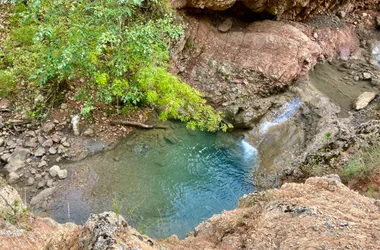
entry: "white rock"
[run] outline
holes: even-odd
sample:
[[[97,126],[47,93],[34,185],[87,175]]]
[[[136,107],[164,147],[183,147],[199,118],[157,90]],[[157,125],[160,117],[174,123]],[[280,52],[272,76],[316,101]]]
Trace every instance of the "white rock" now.
[[[55,165],[51,167],[49,171],[49,174],[53,177],[57,176],[60,171],[60,167],[57,165]]]
[[[376,93],[372,92],[364,92],[357,98],[354,104],[354,109],[356,110],[360,110],[366,108],[371,101],[376,97]]]
[[[66,169],[58,171],[58,175],[59,179],[63,179],[67,178],[68,173]]]

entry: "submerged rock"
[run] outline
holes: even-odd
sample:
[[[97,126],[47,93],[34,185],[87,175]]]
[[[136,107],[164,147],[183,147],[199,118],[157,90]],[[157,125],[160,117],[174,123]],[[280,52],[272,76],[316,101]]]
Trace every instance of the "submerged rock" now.
[[[372,92],[364,92],[358,97],[354,104],[354,109],[356,110],[360,110],[366,108],[372,100],[376,97],[376,93]]]

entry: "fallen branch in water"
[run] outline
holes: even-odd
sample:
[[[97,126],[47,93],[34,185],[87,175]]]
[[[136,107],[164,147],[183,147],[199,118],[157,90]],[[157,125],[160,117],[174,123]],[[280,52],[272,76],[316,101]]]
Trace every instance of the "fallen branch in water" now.
[[[168,129],[168,127],[167,126],[159,125],[149,125],[141,123],[129,121],[125,121],[120,120],[116,121],[111,121],[110,123],[113,125],[123,125],[135,127],[139,128],[148,129]]]

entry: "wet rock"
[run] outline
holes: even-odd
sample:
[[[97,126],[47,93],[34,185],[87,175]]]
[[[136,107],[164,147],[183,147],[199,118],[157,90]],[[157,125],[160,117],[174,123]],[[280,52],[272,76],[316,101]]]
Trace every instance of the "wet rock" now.
[[[49,139],[45,141],[42,145],[44,147],[51,147],[53,144],[53,140],[51,139]]]
[[[45,199],[54,193],[56,189],[55,187],[51,187],[53,188],[48,188],[42,191],[34,197],[31,199],[30,203],[33,207],[34,206],[38,204]]]
[[[67,178],[68,174],[67,170],[66,169],[58,171],[58,177],[59,179],[63,179]]]
[[[34,155],[38,157],[42,157],[46,153],[45,148],[41,147],[39,148],[35,151]]]
[[[225,20],[218,26],[218,29],[219,31],[224,33],[229,31],[231,28],[233,24],[233,23],[232,19],[229,18]]]
[[[55,147],[51,147],[49,150],[49,152],[51,155],[55,155],[57,153],[57,149]]]
[[[376,97],[376,93],[372,92],[364,92],[358,97],[354,104],[354,109],[356,110],[360,110],[366,108],[371,101]]]
[[[33,177],[29,177],[27,181],[27,185],[31,186],[32,185],[35,183],[35,179]]]
[[[58,165],[55,165],[51,167],[49,171],[49,173],[52,177],[56,177],[61,169],[60,168]]]
[[[13,184],[17,182],[20,178],[19,174],[16,173],[16,172],[12,172],[9,174],[8,181],[9,184]]]
[[[47,133],[47,134],[52,132],[54,130],[55,126],[54,122],[46,122],[43,126],[42,128],[43,132]]]

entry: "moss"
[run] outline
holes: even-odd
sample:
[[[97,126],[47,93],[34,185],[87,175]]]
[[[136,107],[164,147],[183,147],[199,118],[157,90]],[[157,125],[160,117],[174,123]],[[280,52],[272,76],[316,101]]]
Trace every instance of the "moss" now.
[[[33,40],[37,31],[37,26],[32,24],[28,25],[22,26],[21,27],[13,29],[11,33],[11,40],[19,44],[16,45],[29,46],[34,44]]]
[[[0,97],[8,97],[16,88],[16,79],[14,75],[11,71],[7,70],[0,70]]]

